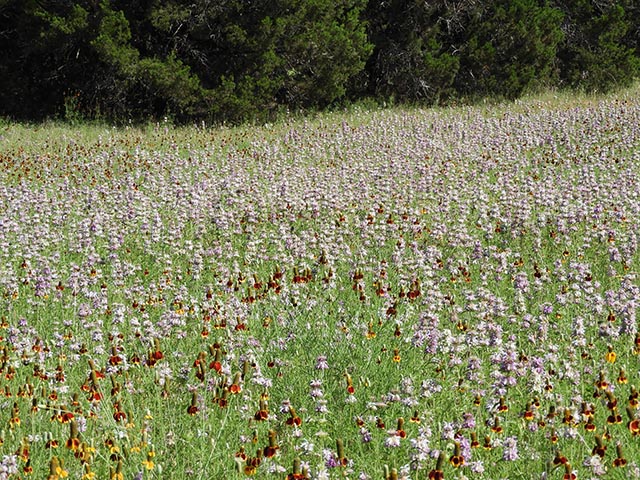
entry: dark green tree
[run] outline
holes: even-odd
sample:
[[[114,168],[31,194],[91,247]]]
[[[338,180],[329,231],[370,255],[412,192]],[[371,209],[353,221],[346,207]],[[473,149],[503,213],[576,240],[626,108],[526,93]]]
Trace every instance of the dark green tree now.
[[[435,103],[449,96],[453,90],[452,86],[459,67],[459,60],[455,47],[449,40],[449,35],[457,19],[449,18],[445,2],[425,2],[414,0],[393,0],[386,2],[369,1],[366,13],[369,29],[369,34],[375,46],[366,68],[365,91],[374,97],[399,101],[420,101],[426,103]]]
[[[482,2],[475,0],[370,0],[63,0],[0,0],[0,115],[26,119],[39,119],[58,116],[72,120],[97,117],[113,120],[143,120],[168,116],[183,122],[204,118],[220,121],[264,120],[285,109],[321,109],[341,101],[369,97],[400,102],[438,103],[459,95],[468,98],[490,96],[514,98],[529,90],[557,84],[600,91],[627,84],[638,76],[640,65],[640,4],[635,0],[610,1],[606,0],[493,0]]]
[[[84,81],[91,70],[84,68],[84,54],[76,46],[83,41],[77,31],[87,25],[86,16],[76,9],[59,7],[55,13],[65,12],[68,17],[66,22],[60,21],[50,24],[43,14],[43,9],[48,7],[34,0],[3,0],[0,4],[0,74],[0,106],[2,114],[23,119],[37,119],[55,114],[62,106],[62,99],[66,91],[72,91],[74,87],[66,82],[67,75],[80,83]],[[54,14],[52,5],[50,14]]]
[[[636,0],[627,0],[621,3],[625,12],[625,16],[628,23],[627,33],[623,39],[623,44],[633,50],[636,61],[640,58],[640,3]],[[640,76],[640,71],[635,75]]]
[[[21,2],[10,0],[5,2],[4,19],[14,21],[16,26],[13,32],[2,29],[12,40],[5,48],[11,48],[11,60],[2,64],[13,88],[8,92],[21,102],[28,102],[29,106],[8,100],[4,105],[5,114],[39,118],[59,115],[72,118],[103,116],[111,119],[146,118],[172,114],[187,116],[196,114],[205,97],[197,78],[192,76],[186,66],[173,55],[142,57],[137,49],[130,44],[132,39],[128,21],[123,11],[116,9],[108,0],[61,2],[49,0]]]
[[[467,96],[496,96],[506,98],[516,98],[526,91],[554,84],[557,77],[556,65],[555,61],[558,47],[563,37],[561,30],[562,15],[560,11],[549,6],[546,1],[530,0],[494,0],[490,2],[483,2],[483,6],[472,12],[464,32],[464,38],[460,38],[460,68],[455,83],[457,91]]]
[[[267,118],[282,108],[322,108],[344,97],[349,80],[361,71],[370,52],[370,47],[360,15],[365,0],[346,0],[339,2],[327,0],[260,0],[249,2],[241,0],[229,0],[224,2],[171,0],[161,1],[149,1],[145,21],[136,23],[134,27],[140,51],[152,51],[157,48],[172,50],[199,78],[209,93],[212,114],[216,119],[237,121],[260,117]]]
[[[628,85],[638,74],[639,63],[638,38],[640,23],[637,17],[638,9],[637,2],[626,2],[628,10],[634,13],[635,17],[630,17],[625,10],[625,2],[598,2],[590,0],[572,0],[564,2],[557,2],[557,7],[563,11],[566,17],[563,26],[565,37],[558,54],[562,84],[575,88],[581,88],[591,91],[606,91],[616,87]]]
[[[276,28],[279,40],[273,52],[282,59],[280,73],[284,80],[279,96],[288,105],[295,107],[324,107],[345,96],[347,86],[350,79],[361,72],[372,50],[372,46],[368,41],[361,15],[366,2],[362,0],[288,0],[283,2],[283,11],[287,13],[271,22]]]

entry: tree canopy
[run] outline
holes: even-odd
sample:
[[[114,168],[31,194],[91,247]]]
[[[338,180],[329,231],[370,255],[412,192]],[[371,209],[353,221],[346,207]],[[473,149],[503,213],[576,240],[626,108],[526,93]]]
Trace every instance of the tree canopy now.
[[[562,87],[604,91],[631,83],[640,70],[640,9],[634,0],[615,2],[596,0],[549,1],[541,0],[438,0],[427,2],[416,0],[138,0],[0,0],[0,115],[17,119],[41,120],[46,118],[127,120],[141,121],[168,116],[179,122],[200,120],[237,122],[254,119],[268,119],[282,110],[319,109],[363,99],[434,104],[457,98],[514,98],[540,87]]]

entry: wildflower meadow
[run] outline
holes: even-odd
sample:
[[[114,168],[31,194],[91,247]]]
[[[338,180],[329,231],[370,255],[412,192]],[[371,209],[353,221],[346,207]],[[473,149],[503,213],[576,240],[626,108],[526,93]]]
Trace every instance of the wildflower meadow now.
[[[503,104],[427,109],[350,110],[252,127],[174,127],[168,122],[137,128],[0,125],[0,479],[149,479],[543,479],[640,478],[640,339],[635,312],[640,301],[638,235],[640,223],[640,96],[637,88],[604,97],[536,97]]]

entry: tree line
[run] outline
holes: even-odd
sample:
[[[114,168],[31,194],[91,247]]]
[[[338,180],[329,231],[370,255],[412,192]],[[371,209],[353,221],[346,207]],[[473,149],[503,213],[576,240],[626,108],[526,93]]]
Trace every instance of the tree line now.
[[[555,87],[603,91],[630,84],[640,71],[640,3],[636,0],[430,0],[59,0],[0,0],[0,116],[23,120],[38,120],[50,118],[128,120],[141,121],[169,116],[177,122],[266,120],[286,110],[316,110],[366,99],[380,102],[438,104],[458,99],[493,97],[512,99],[535,89]]]

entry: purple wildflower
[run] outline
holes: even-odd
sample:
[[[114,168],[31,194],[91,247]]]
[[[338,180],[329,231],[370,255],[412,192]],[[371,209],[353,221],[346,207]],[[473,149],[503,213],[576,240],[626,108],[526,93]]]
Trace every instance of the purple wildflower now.
[[[325,370],[329,368],[329,366],[327,362],[327,357],[323,355],[319,355],[316,360],[316,364],[315,368],[319,370]]]
[[[506,461],[513,461],[518,459],[519,457],[517,445],[517,437],[511,436],[504,439],[503,446],[503,454],[502,459]]]
[[[474,415],[470,412],[467,412],[463,414],[463,422],[461,426],[462,428],[469,429],[474,429],[476,425],[475,419]]]

